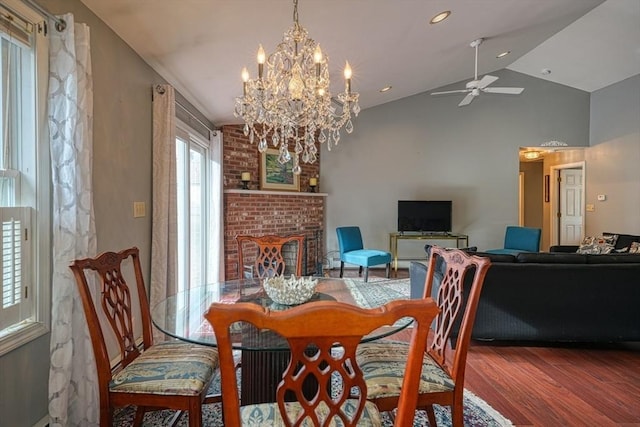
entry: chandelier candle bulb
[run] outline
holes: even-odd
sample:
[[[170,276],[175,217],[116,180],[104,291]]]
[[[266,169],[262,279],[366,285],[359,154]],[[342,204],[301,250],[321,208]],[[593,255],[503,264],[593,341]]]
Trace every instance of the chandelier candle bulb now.
[[[347,93],[351,93],[351,84],[352,70],[347,60],[344,71],[344,75],[346,84],[346,91]]]
[[[260,43],[257,55],[258,69],[258,79],[262,79],[263,75],[263,71],[264,65],[266,59],[266,55],[262,45]]]
[[[243,82],[243,95],[246,96],[247,92],[247,83],[249,79],[249,73],[246,67],[243,67],[241,74],[241,75]]]
[[[320,78],[321,68],[322,56],[322,52],[319,44],[318,44],[314,52],[314,61],[316,65],[316,78],[318,79]]]

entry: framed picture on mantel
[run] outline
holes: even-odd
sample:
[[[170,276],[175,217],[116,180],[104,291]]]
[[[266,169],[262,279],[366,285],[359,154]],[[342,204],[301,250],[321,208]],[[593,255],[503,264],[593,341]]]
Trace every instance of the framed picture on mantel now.
[[[262,190],[271,190],[300,191],[299,175],[293,174],[293,161],[294,153],[291,153],[291,160],[285,164],[281,164],[278,159],[279,153],[278,149],[269,148],[263,153],[261,153],[260,174],[261,175],[260,186]]]

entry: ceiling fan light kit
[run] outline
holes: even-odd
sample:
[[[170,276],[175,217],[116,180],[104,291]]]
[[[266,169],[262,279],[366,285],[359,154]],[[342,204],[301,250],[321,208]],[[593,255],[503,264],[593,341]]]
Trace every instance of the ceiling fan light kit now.
[[[467,94],[458,105],[460,107],[470,104],[481,92],[503,94],[517,95],[523,92],[524,88],[516,87],[489,87],[489,85],[498,80],[498,77],[489,75],[485,75],[480,79],[478,79],[478,49],[484,40],[483,37],[470,42],[470,47],[475,48],[475,60],[474,79],[466,83],[465,89],[445,91],[436,92],[432,92],[431,95],[440,95],[458,93],[465,93]]]

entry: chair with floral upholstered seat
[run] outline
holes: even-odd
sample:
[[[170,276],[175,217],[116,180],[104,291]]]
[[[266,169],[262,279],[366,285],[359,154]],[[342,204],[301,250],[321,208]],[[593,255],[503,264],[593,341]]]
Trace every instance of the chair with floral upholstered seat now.
[[[432,299],[394,300],[381,308],[366,309],[337,301],[319,301],[300,305],[284,311],[270,310],[254,303],[212,304],[205,316],[214,329],[219,349],[222,383],[224,424],[229,426],[254,425],[277,426],[380,426],[380,416],[376,406],[366,400],[366,385],[354,355],[363,336],[384,325],[391,325],[400,318],[412,316],[415,320],[410,347],[413,351],[406,360],[406,370],[399,399],[395,425],[404,426],[413,424],[422,358],[420,349],[425,347],[430,324],[439,311]],[[269,330],[282,336],[289,344],[291,359],[277,387],[275,403],[262,403],[240,406],[232,349],[239,335],[232,332],[235,322],[248,322],[260,331]],[[357,397],[351,399],[347,390],[355,389],[361,391]]]
[[[451,407],[453,426],[463,427],[463,394],[467,352],[469,347],[475,315],[485,275],[491,264],[488,258],[469,255],[462,250],[441,248],[433,245],[428,266],[424,298],[434,297],[441,312],[435,319],[427,346],[423,350],[424,358],[417,407],[426,409],[430,425],[436,427],[436,422],[433,404]],[[368,390],[367,398],[375,403],[380,411],[387,411],[396,407],[400,395],[407,357],[413,352],[406,343],[374,342],[362,345],[358,350],[357,359],[363,370]]]
[[[114,408],[132,405],[137,406],[134,424],[141,425],[145,411],[168,408],[180,410],[179,415],[185,411],[189,411],[189,427],[202,426],[202,404],[222,401],[220,396],[205,396],[219,366],[218,353],[215,349],[189,343],[170,341],[154,345],[149,307],[140,262],[138,249],[134,247],[118,252],[105,252],[97,257],[75,260],[70,267],[75,277],[85,313],[96,361],[100,406],[100,426],[112,426]],[[111,338],[119,353],[119,363],[113,370],[107,346],[107,337]],[[126,277],[133,277],[137,285],[130,287],[127,283]],[[134,319],[139,316],[140,327],[134,324]],[[136,343],[140,332],[142,336],[141,344]],[[137,298],[138,308],[133,302]]]

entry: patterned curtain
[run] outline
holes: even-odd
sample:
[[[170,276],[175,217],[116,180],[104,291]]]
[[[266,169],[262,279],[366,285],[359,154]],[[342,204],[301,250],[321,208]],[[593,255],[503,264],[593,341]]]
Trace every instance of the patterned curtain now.
[[[150,297],[151,308],[158,302],[176,293],[177,273],[177,213],[176,156],[175,94],[173,86],[168,85],[156,85],[153,89],[153,134],[152,175],[153,183],[152,230]],[[164,335],[154,328],[154,342],[163,340]]]
[[[69,265],[72,260],[95,255],[97,248],[92,198],[92,133],[93,101],[89,27],[84,24],[74,24],[73,14],[67,14],[61,17],[68,24],[63,33],[53,29],[50,34],[50,68],[48,106],[53,196],[53,248],[52,319],[50,352],[49,405],[50,426],[97,426],[99,418],[99,404],[96,366],[85,318],[75,281]],[[50,22],[49,28],[55,29],[55,22]]]

